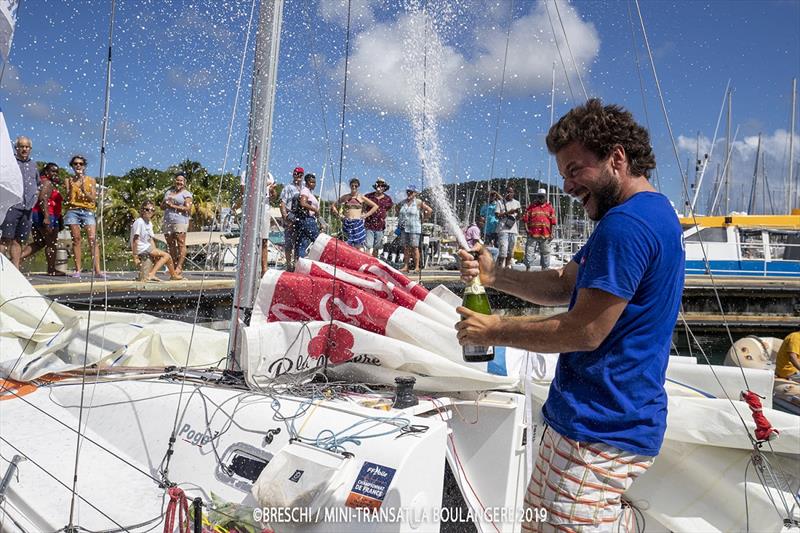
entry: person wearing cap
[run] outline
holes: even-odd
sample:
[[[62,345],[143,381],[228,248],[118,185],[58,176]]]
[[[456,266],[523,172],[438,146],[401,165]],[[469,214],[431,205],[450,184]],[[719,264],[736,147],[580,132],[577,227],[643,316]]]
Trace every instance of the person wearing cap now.
[[[423,201],[417,198],[417,187],[411,183],[406,190],[406,198],[397,204],[398,218],[398,227],[400,231],[400,244],[404,250],[403,265],[400,272],[409,272],[409,260],[413,254],[416,271],[421,273],[420,252],[420,240],[422,232],[422,219],[432,214],[432,209]]]
[[[392,198],[386,194],[390,187],[384,179],[379,176],[373,185],[374,192],[368,193],[366,197],[377,205],[378,209],[365,219],[366,240],[365,245],[367,252],[377,258],[382,248],[386,224],[386,218],[388,213],[394,205]]]
[[[524,262],[527,271],[531,269],[537,248],[540,255],[540,266],[542,270],[549,268],[551,251],[551,242],[553,233],[553,229],[557,222],[553,206],[546,200],[547,190],[541,187],[534,196],[532,202],[526,210],[521,219],[525,225],[527,233]]]
[[[284,243],[285,265],[286,270],[290,272],[294,270],[294,265],[296,241],[295,236],[297,227],[295,213],[292,212],[292,204],[297,202],[301,190],[304,173],[304,169],[298,166],[293,170],[292,183],[286,185],[283,189],[280,196],[280,210],[284,227]]]
[[[342,219],[343,229],[347,236],[346,242],[360,250],[364,250],[366,238],[365,219],[375,213],[378,209],[378,205],[364,195],[359,192],[360,182],[356,177],[349,181],[350,192],[340,197],[337,201],[332,204],[332,211]],[[368,210],[364,214],[364,205]]]
[[[499,258],[498,265],[507,268],[511,267],[513,254],[518,234],[518,219],[521,209],[521,205],[519,201],[515,199],[515,191],[513,187],[508,186],[504,197],[497,202],[496,213],[498,218],[497,231],[497,247],[499,251]]]

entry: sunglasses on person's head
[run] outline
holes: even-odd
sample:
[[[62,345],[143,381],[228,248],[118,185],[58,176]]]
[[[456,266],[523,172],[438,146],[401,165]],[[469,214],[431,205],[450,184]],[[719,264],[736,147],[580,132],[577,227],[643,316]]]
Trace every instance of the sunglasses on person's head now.
[[[143,211],[148,212],[153,212],[155,209],[151,207],[147,207],[149,208],[144,208]]]
[[[74,167],[85,167],[87,163],[78,161],[79,162],[75,162],[71,163],[71,166]]]

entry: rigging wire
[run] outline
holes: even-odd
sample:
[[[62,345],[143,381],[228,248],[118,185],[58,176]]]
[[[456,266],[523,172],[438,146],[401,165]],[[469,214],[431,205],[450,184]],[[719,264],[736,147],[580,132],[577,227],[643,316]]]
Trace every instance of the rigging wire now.
[[[558,40],[550,12],[547,0],[544,0],[544,2],[554,41],[564,73],[570,95],[573,103],[577,103],[572,87],[566,65]]]
[[[636,68],[639,84],[645,121],[648,131],[652,131],[650,126],[649,115],[646,100],[646,96],[643,76],[641,70],[641,65],[638,52],[638,43],[636,42],[635,33],[630,0],[627,1],[627,8],[628,16],[631,33],[632,48],[634,52]],[[661,192],[660,174],[659,176],[658,165],[654,169],[656,188]],[[716,137],[716,129],[715,131],[715,139]]]
[[[562,30],[567,48],[574,68],[580,84],[582,90],[587,101],[589,97],[583,82],[581,74],[576,61],[572,52],[568,37],[560,12],[558,5],[558,0],[554,0],[554,4],[559,22]]]
[[[677,148],[670,124],[665,102],[658,77],[642,14],[638,0],[634,0],[635,2],[644,40],[646,46],[658,93],[677,164],[681,173],[684,192],[688,199],[688,178],[682,170]],[[723,324],[736,357],[736,361],[746,388],[751,389],[745,373],[740,363],[741,360],[735,346],[732,335],[719,294],[713,274],[709,267],[709,274],[713,291],[719,311],[723,319]],[[730,396],[724,387],[701,346],[700,350],[726,398],[740,419],[746,435],[750,440],[755,453],[761,454],[759,442],[755,440],[748,429],[744,420],[736,408]],[[708,256],[700,232],[698,235],[706,264],[708,265]],[[697,227],[697,220],[694,211],[692,217]],[[762,483],[765,491],[769,493],[766,484]],[[773,472],[768,462],[769,473]],[[780,512],[776,505],[775,510]]]
[[[88,348],[91,329],[91,322],[94,299],[95,268],[91,268],[89,306],[86,321],[86,329],[82,367],[83,371],[81,381],[80,404],[73,470],[72,494],[70,500],[68,529],[73,529],[78,477],[79,464],[83,424]],[[111,0],[110,13],[106,78],[104,112],[102,131],[100,166],[100,211],[99,230],[103,251],[105,250],[103,214],[105,203],[105,152],[110,108],[113,38],[115,15],[116,0]],[[108,283],[104,283],[104,299],[106,306],[108,302]],[[98,250],[90,245],[93,263]],[[101,350],[105,340],[105,335],[102,336]],[[105,319],[102,326],[105,332]],[[107,316],[107,307],[103,313]],[[105,270],[105,259],[103,259]]]
[[[345,46],[345,55],[341,112],[340,133],[339,167],[337,189],[341,191],[343,175],[343,166],[346,129],[347,93],[350,53],[352,0],[348,0],[347,5],[347,16]],[[322,374],[327,375],[327,370],[329,359],[328,353],[329,349],[332,344],[333,325],[335,313],[334,306],[331,310],[330,315],[329,326],[326,332],[326,338],[325,347],[323,351],[324,359]],[[331,293],[335,298],[337,285],[338,257],[340,239],[334,239],[333,262],[333,270],[331,288]],[[331,306],[333,301],[331,297]]]
[[[185,379],[192,347],[197,321],[199,314],[210,261],[210,254],[207,254],[202,274],[200,287],[195,306],[195,310],[184,365],[184,373],[177,401],[173,425],[164,458],[165,468],[161,470],[162,484],[166,486],[170,484],[168,477],[169,464],[173,451],[173,446],[176,440],[176,433],[185,385]],[[243,76],[245,59],[248,53],[249,43],[252,32],[252,24],[255,12],[256,0],[252,0],[251,7],[242,55],[236,92],[229,126],[222,171],[220,177],[214,209],[214,220],[216,221],[220,203],[232,133]],[[207,246],[211,246],[212,232],[209,232]]]

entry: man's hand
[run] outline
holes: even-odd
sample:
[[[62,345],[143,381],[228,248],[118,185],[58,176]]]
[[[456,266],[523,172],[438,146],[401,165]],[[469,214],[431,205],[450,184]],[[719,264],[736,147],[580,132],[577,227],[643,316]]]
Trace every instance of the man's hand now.
[[[474,251],[479,251],[478,260],[475,260],[470,252],[460,249],[458,253],[461,260],[461,279],[467,283],[480,274],[480,280],[483,285],[489,287],[493,286],[495,279],[495,265],[491,255],[485,246],[479,245]]]
[[[498,327],[501,321],[501,317],[497,315],[487,315],[475,312],[463,307],[459,307],[455,310],[464,318],[456,324],[457,336],[458,340],[461,345],[493,345],[498,344],[496,337],[498,333]]]

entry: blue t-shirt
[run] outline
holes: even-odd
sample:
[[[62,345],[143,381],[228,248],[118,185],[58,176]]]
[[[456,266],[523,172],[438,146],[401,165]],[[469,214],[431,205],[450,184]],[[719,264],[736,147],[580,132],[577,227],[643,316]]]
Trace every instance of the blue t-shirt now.
[[[576,285],[571,298],[570,309],[574,306],[578,290],[584,288],[598,289],[627,300],[627,305],[606,339],[595,351],[562,353],[559,358],[554,379],[543,412],[546,421],[559,433],[580,442],[602,442],[636,454],[655,456],[659,452],[666,427],[667,399],[664,385],[670,345],[683,290],[685,255],[680,224],[667,198],[659,193],[641,192],[610,210],[601,220],[586,244],[573,258],[578,265]]]
[[[481,207],[480,214],[485,218],[485,233],[488,234],[496,233],[497,229],[498,218],[496,212],[497,202],[491,202]]]

